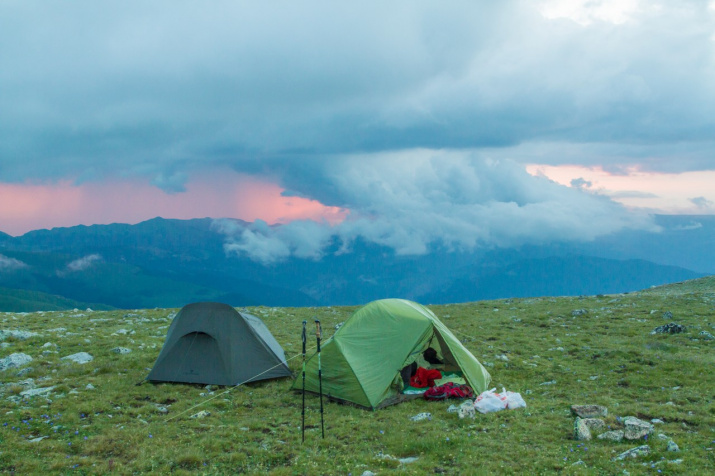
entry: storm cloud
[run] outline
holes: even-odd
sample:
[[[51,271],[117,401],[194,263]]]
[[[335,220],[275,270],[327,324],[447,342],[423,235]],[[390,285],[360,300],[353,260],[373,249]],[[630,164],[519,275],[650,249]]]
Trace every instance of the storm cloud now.
[[[0,182],[70,178],[79,182],[112,176],[145,177],[169,192],[180,192],[189,174],[200,167],[230,165],[241,171],[281,174],[280,169],[317,158],[416,149],[496,149],[508,159],[552,164],[577,163],[623,166],[636,163],[653,170],[699,170],[712,167],[715,94],[715,9],[710,1],[619,2],[574,2],[579,7],[560,15],[564,2],[398,2],[350,5],[316,1],[267,3],[220,1],[207,5],[188,2],[4,2],[0,9]]]
[[[507,247],[563,240],[587,241],[626,228],[658,230],[649,217],[630,212],[606,198],[559,185],[544,178],[530,175],[516,162],[505,160],[495,160],[457,153],[414,150],[389,155],[363,156],[358,160],[334,161],[322,167],[322,175],[312,174],[307,176],[333,185],[321,198],[326,203],[347,208],[351,212],[346,220],[334,226],[306,221],[296,221],[285,225],[270,227],[263,223],[223,230],[228,237],[227,252],[246,255],[265,264],[277,262],[292,256],[318,259],[334,238],[340,241],[342,252],[350,250],[351,243],[358,238],[394,249],[398,255],[425,254],[433,247],[464,251],[482,247]],[[306,179],[297,178],[289,183],[300,191],[309,191],[314,184]]]

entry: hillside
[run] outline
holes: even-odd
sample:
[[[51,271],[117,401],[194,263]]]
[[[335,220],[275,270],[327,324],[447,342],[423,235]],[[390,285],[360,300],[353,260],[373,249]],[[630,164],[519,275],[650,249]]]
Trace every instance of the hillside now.
[[[688,282],[688,292],[667,294],[654,291],[584,297],[506,299],[429,307],[491,372],[493,387],[520,392],[528,407],[462,419],[446,410],[456,401],[414,400],[373,412],[325,401],[325,441],[320,438],[319,401],[312,394],[306,397],[306,443],[301,443],[301,395],[289,391],[291,379],[222,388],[180,384],[139,384],[154,364],[176,309],[91,312],[0,313],[0,330],[29,331],[25,338],[12,337],[3,342],[3,354],[25,353],[34,360],[25,366],[0,372],[0,411],[4,419],[0,431],[0,472],[22,474],[61,473],[103,473],[308,474],[465,474],[471,472],[493,474],[715,474],[713,392],[715,286],[712,278]],[[285,350],[291,370],[300,375],[301,320],[321,319],[327,340],[336,325],[347,320],[356,307],[271,308],[253,307],[245,309],[262,319]],[[635,440],[574,440],[573,404],[595,404],[607,407],[606,425],[617,430],[627,416],[635,416],[654,425],[652,436]],[[655,328],[671,322],[684,326],[684,333],[653,334]],[[80,365],[62,358],[80,352],[90,353],[94,360]],[[618,461],[624,451],[645,447],[648,453]],[[315,352],[315,337],[309,335],[308,356]],[[427,412],[432,418],[413,422],[411,417]],[[329,356],[323,355],[323,366],[329,365]]]
[[[36,291],[29,291],[0,287],[0,308],[5,312],[25,312],[48,311],[91,308],[97,310],[108,310],[113,308],[102,304],[93,304],[70,300],[56,295],[52,295]]]
[[[450,250],[435,246],[423,255],[398,255],[390,248],[356,239],[345,252],[339,242],[332,243],[320,259],[289,258],[280,262],[262,265],[245,255],[227,252],[226,246],[236,240],[211,219],[173,220],[158,218],[134,225],[119,224],[84,226],[33,231],[20,237],[0,236],[0,286],[63,296],[67,300],[98,303],[117,308],[179,307],[192,301],[215,300],[238,306],[262,305],[281,306],[354,305],[385,297],[397,296],[429,303],[469,302],[474,300],[534,296],[589,295],[626,292],[692,279],[715,273],[715,263],[709,247],[715,237],[715,221],[707,217],[660,217],[663,233],[631,233],[605,237],[592,243],[555,243],[511,249]],[[235,219],[228,223],[237,231],[248,224]]]

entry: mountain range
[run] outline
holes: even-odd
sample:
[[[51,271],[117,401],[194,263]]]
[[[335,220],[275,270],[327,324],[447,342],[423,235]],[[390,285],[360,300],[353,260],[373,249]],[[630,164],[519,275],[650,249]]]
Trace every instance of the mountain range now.
[[[357,240],[348,252],[340,252],[337,243],[319,259],[292,258],[268,266],[225,251],[226,237],[212,218],[181,220],[157,218],[134,225],[121,224],[80,226],[32,231],[16,238],[0,232],[0,311],[29,311],[89,307],[96,309],[174,308],[196,301],[221,301],[232,305],[303,306],[354,305],[385,297],[401,297],[429,304],[461,302],[512,297],[610,294],[634,291],[660,285],[715,274],[715,216],[686,216],[656,215],[661,232],[628,231],[609,235],[587,243],[558,242],[515,249],[491,248],[457,252],[435,247],[424,255],[398,256],[389,248]],[[246,222],[231,219],[233,227],[248,227]]]

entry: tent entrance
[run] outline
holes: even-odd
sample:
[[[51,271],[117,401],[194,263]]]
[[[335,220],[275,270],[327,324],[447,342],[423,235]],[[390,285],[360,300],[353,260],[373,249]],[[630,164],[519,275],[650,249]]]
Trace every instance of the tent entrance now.
[[[168,360],[179,363],[173,369],[174,374],[172,380],[178,381],[202,383],[203,379],[224,380],[227,374],[218,343],[211,335],[203,332],[192,332],[182,336],[167,356]]]

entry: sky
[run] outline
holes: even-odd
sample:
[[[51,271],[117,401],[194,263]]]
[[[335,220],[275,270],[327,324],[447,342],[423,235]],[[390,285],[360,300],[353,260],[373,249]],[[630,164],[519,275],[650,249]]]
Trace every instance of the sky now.
[[[436,246],[454,249],[591,239],[627,228],[658,232],[652,214],[715,214],[715,1],[578,0],[353,2],[141,1],[64,1],[0,0],[0,230],[16,237],[31,230],[81,224],[135,223],[152,218],[239,218],[254,223],[247,229],[216,221],[226,235],[226,250],[270,263],[292,255],[318,259],[332,240],[339,239],[346,251],[357,238],[391,247],[399,254],[421,254]]]

